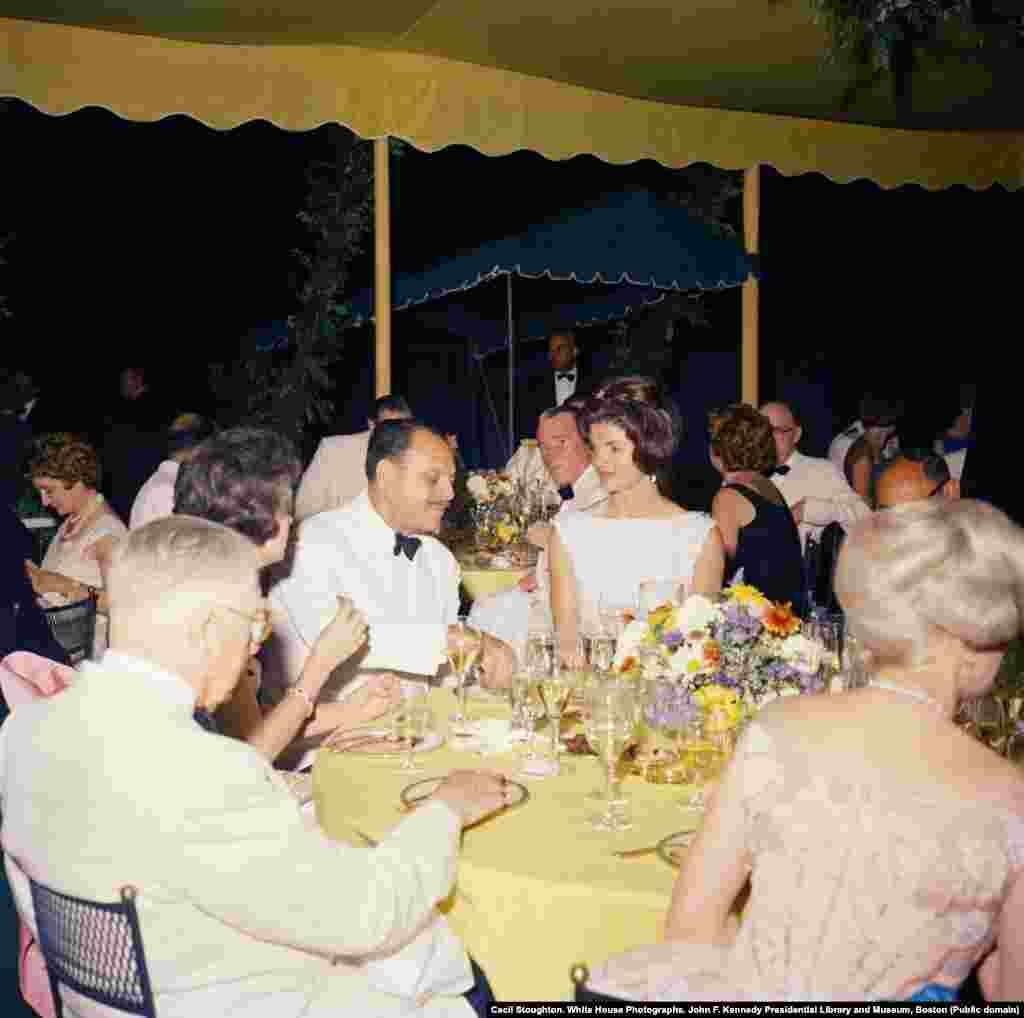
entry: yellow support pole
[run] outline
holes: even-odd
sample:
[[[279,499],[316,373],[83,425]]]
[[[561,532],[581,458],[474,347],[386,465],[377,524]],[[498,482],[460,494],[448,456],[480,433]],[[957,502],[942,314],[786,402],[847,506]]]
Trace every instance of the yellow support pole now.
[[[374,140],[374,188],[375,192],[374,213],[375,253],[375,396],[380,397],[391,393],[391,253],[389,163],[389,139],[385,137]]]
[[[742,300],[741,399],[746,403],[757,406],[759,402],[759,281],[752,273],[742,286]],[[759,226],[761,174],[759,164],[744,170],[743,212],[745,249],[748,253],[755,256],[759,253]]]

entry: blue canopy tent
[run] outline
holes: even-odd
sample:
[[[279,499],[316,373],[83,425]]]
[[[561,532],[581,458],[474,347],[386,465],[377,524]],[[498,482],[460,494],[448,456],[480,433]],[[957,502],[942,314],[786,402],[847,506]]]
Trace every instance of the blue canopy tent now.
[[[489,354],[502,349],[508,355],[508,454],[514,448],[516,343],[546,335],[550,328],[612,321],[662,299],[667,293],[725,288],[741,285],[754,268],[739,242],[716,236],[679,206],[667,204],[647,191],[608,194],[586,207],[563,213],[556,219],[539,222],[518,235],[490,241],[418,273],[397,276],[392,289],[394,311],[413,309],[437,321],[442,314],[447,330],[465,337],[478,364]],[[504,282],[504,315],[482,314],[469,292],[498,279]],[[358,294],[350,304],[356,325],[372,320],[374,309],[372,289]],[[516,283],[517,279],[571,281],[571,293],[544,290],[544,286]],[[443,300],[445,305],[431,310],[427,305]]]

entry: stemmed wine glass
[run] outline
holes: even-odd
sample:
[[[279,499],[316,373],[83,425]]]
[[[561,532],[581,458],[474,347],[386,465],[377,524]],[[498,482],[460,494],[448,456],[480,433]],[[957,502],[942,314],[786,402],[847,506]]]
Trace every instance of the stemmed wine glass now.
[[[840,669],[840,652],[841,634],[839,622],[832,620],[815,620],[806,621],[803,625],[803,633],[816,647],[818,654],[818,680],[821,692],[830,692],[833,678],[837,675]]]
[[[457,678],[458,710],[450,719],[453,734],[464,736],[471,734],[468,730],[469,721],[466,702],[467,692],[467,674],[480,654],[482,639],[481,632],[469,624],[467,616],[460,616],[457,622],[449,626],[448,643],[448,659]]]
[[[433,716],[424,690],[418,690],[405,697],[398,706],[394,719],[394,728],[396,737],[405,744],[405,752],[398,767],[399,771],[405,773],[420,773],[424,769],[414,760],[414,748],[425,736],[432,726]]]
[[[605,811],[591,822],[596,829],[616,832],[628,829],[632,826],[627,810],[627,803],[622,795],[618,769],[620,758],[633,740],[636,726],[636,701],[632,685],[623,681],[613,680],[605,683],[593,685],[587,689],[584,700],[584,729],[588,742],[597,754],[605,774]]]

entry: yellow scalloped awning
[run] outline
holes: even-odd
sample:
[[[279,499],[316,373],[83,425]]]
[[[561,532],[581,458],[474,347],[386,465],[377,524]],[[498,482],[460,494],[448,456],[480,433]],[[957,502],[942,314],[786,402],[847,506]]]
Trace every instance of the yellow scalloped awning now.
[[[1006,94],[1005,82],[1024,82],[1011,67],[935,74],[926,67],[915,77],[913,109],[898,116],[884,92],[867,92],[847,111],[839,101],[849,79],[820,63],[824,38],[808,17],[805,2],[762,3],[710,0],[697,9],[672,1],[594,5],[591,0],[508,0],[503,5],[471,0],[294,1],[278,10],[234,0],[184,5],[178,0],[134,0],[128,13],[114,13],[100,0],[0,0],[0,43],[0,94],[21,98],[47,113],[64,114],[85,106],[101,106],[129,119],[147,121],[182,112],[219,129],[262,118],[292,131],[338,121],[366,138],[398,136],[427,151],[460,142],[492,155],[528,148],[555,160],[586,152],[617,164],[649,157],[671,167],[702,160],[727,169],[767,164],[788,175],[816,171],[840,182],[866,177],[886,188],[912,182],[928,188],[1024,185],[1023,87]]]

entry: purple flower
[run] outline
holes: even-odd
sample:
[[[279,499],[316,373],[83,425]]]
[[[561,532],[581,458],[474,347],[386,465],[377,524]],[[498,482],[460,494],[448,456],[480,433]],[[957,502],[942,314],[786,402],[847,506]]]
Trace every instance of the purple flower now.
[[[693,722],[698,717],[699,711],[689,692],[683,688],[667,682],[658,683],[654,699],[645,709],[645,719],[654,729],[680,729]]]
[[[678,630],[673,630],[664,634],[662,638],[663,644],[668,648],[673,650],[683,643],[684,637],[682,633]]]
[[[761,622],[737,604],[732,604],[725,610],[724,629],[730,641],[737,643],[744,643],[753,641],[757,638],[762,627]]]

